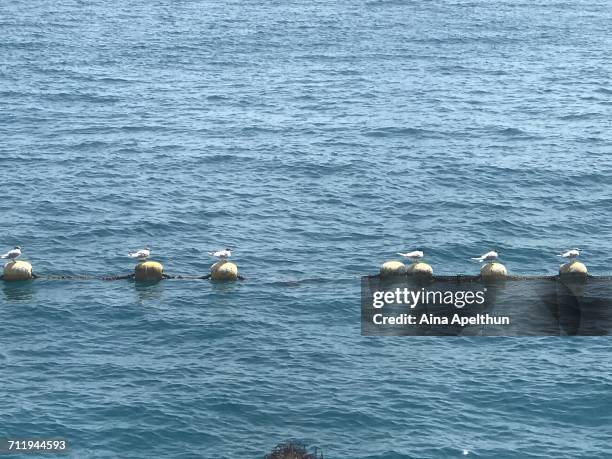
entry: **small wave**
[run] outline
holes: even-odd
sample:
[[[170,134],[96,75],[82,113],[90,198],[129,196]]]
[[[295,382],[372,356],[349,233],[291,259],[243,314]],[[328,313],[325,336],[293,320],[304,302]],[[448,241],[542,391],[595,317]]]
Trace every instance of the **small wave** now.
[[[575,114],[571,114],[560,116],[559,115],[559,119],[564,120],[587,120],[592,119],[598,116],[600,114],[596,113],[587,113],[577,114],[573,113]]]
[[[209,101],[213,102],[220,101],[224,101],[229,100],[229,97],[223,95],[213,94],[215,95],[210,95],[206,97],[206,100]]]
[[[385,128],[378,128],[364,132],[363,135],[367,137],[377,137],[381,138],[394,137],[413,137],[417,138],[434,137],[439,137],[439,134],[436,134],[435,131],[419,128],[407,127],[403,128],[395,127],[387,127]]]
[[[76,102],[99,103],[112,103],[121,101],[121,98],[115,96],[105,95],[70,93],[61,92],[59,93],[42,94],[41,97],[49,101],[60,102]]]
[[[497,134],[510,139],[519,140],[535,140],[543,138],[537,135],[534,135],[520,128],[512,127],[488,127],[484,129],[489,133]]]
[[[506,128],[499,131],[502,134],[509,136],[523,136],[527,135],[527,133],[521,129],[517,128]]]
[[[98,78],[94,78],[95,81],[103,83],[112,83],[123,84],[138,83],[141,81],[140,80],[115,77],[102,77]]]

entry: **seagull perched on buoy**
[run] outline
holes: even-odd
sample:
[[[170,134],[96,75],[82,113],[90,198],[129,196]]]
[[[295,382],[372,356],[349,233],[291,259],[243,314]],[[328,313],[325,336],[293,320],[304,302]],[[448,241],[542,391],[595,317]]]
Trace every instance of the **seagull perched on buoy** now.
[[[481,262],[481,263],[485,261],[489,262],[497,260],[499,254],[495,251],[490,251],[476,258],[470,258],[475,261]]]
[[[151,249],[147,247],[143,249],[135,252],[129,252],[128,255],[131,258],[139,260],[145,260],[149,258],[151,253]]]
[[[407,258],[413,262],[415,262],[422,259],[424,255],[422,251],[413,251],[405,253],[397,253],[397,254],[406,258]]]
[[[575,259],[580,256],[580,249],[575,248],[575,249],[568,250],[568,251],[562,254],[556,255],[560,257],[566,258],[573,261]]]
[[[226,260],[227,258],[231,257],[231,249],[229,248],[225,248],[225,249],[214,252],[207,252],[210,256],[218,258],[222,260]]]
[[[4,255],[0,256],[1,259],[8,259],[12,261],[13,261],[17,258],[22,254],[20,246],[15,246],[13,249],[4,254]]]

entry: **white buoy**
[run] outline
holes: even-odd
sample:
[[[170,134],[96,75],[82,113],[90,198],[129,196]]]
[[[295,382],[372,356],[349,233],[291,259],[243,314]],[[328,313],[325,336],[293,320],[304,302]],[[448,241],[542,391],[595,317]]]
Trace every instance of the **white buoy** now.
[[[4,266],[3,279],[7,281],[19,281],[30,280],[33,278],[32,271],[32,266],[30,263],[23,261],[11,261]]]
[[[585,277],[589,274],[586,266],[581,262],[574,260],[560,266],[559,271],[560,276],[566,276]]]
[[[502,264],[498,262],[494,261],[484,264],[480,270],[480,274],[483,279],[490,280],[496,280],[505,279],[508,273],[506,267]]]
[[[416,262],[407,267],[407,273],[410,274],[420,276],[433,276],[433,271],[432,267],[428,264],[424,262]]]
[[[385,277],[406,274],[407,268],[405,264],[399,261],[392,260],[394,261],[387,261],[382,264],[380,268],[380,276]]]
[[[143,281],[152,282],[159,281],[163,279],[163,266],[161,263],[153,261],[144,261],[139,263],[135,267],[134,273],[136,281]]]
[[[239,276],[237,264],[224,260],[220,260],[211,266],[210,270],[211,278],[216,281],[233,281],[237,280]]]

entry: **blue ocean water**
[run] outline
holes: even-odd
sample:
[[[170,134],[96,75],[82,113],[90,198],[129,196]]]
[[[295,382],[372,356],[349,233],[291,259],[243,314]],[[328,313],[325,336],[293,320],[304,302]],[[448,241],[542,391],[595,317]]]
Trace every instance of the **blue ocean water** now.
[[[145,287],[126,282],[38,280],[27,284],[0,284],[0,437],[64,436],[72,443],[70,457],[259,458],[287,437],[321,448],[327,458],[376,459],[423,458],[468,457],[612,457],[612,357],[608,339],[361,338],[358,281],[400,250],[423,248],[437,273],[477,273],[469,258],[496,247],[512,273],[556,273],[558,251],[576,246],[586,250],[584,260],[593,274],[610,274],[612,149],[612,5],[607,1],[312,1],[40,1],[0,3],[0,167],[3,172],[0,242],[5,249],[19,243],[38,274],[125,274],[133,267],[123,253],[149,244],[169,274],[206,274],[211,263],[205,252],[230,245],[246,281],[232,284],[171,280]]]

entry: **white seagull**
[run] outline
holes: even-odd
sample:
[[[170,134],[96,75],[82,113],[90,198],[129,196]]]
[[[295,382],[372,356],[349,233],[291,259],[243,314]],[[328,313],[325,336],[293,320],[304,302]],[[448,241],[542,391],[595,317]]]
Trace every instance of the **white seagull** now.
[[[473,260],[480,262],[486,261],[489,262],[496,260],[498,257],[498,253],[495,251],[490,251],[476,258],[470,258]]]
[[[145,260],[150,257],[151,252],[150,248],[147,247],[143,249],[135,252],[129,252],[128,255],[131,258],[139,260]]]
[[[231,257],[231,249],[229,248],[225,248],[225,249],[214,252],[207,252],[210,256],[218,258],[222,260],[226,260],[227,258]]]
[[[580,249],[574,248],[576,249],[572,249],[562,254],[558,255],[557,256],[573,260],[579,256],[580,254]]]
[[[401,253],[396,253],[399,255],[409,259],[413,262],[415,262],[418,260],[422,259],[424,255],[422,251],[411,251],[413,252]]]
[[[21,247],[16,245],[13,249],[4,254],[5,255],[0,256],[1,259],[6,259],[13,260],[13,261],[20,256],[21,256]]]

